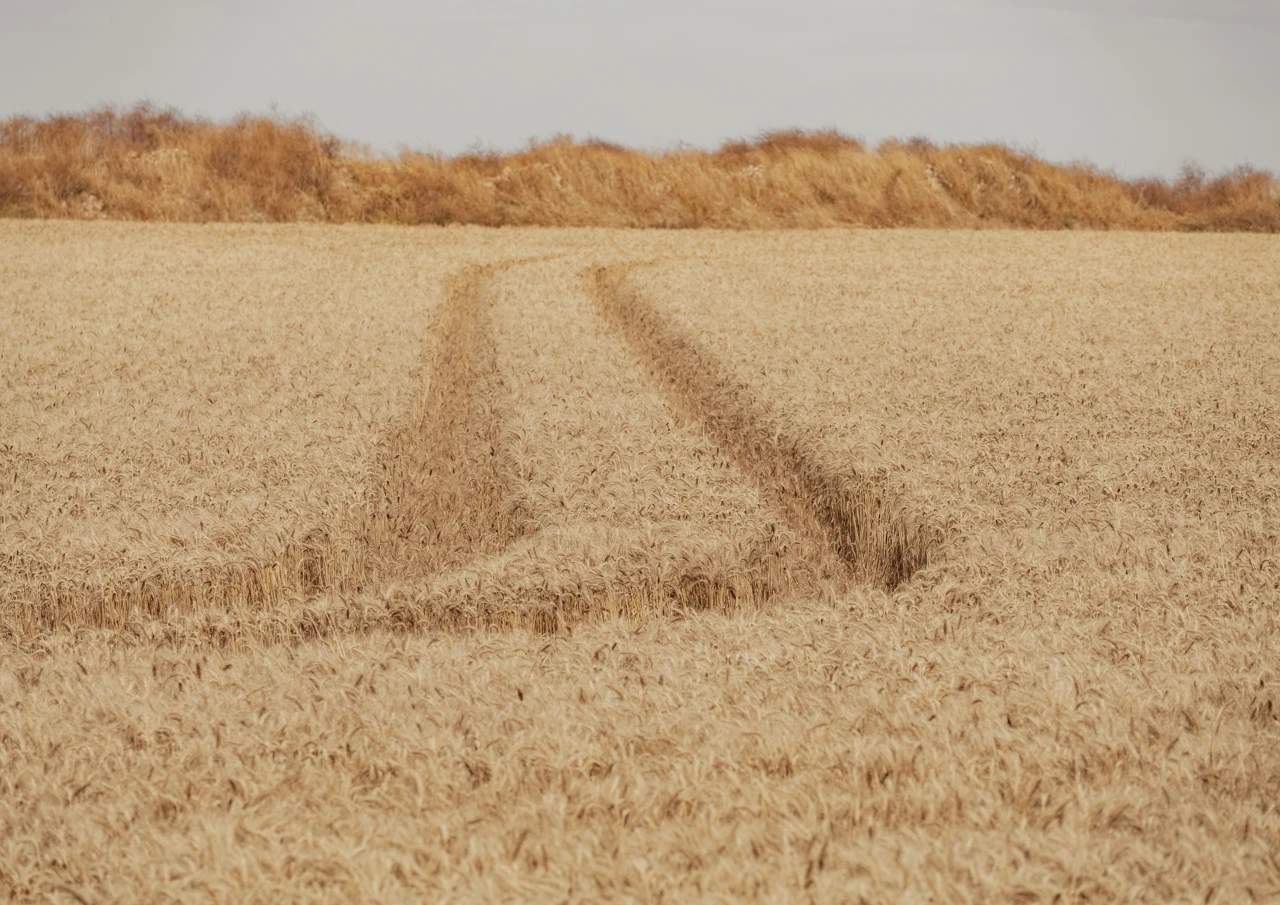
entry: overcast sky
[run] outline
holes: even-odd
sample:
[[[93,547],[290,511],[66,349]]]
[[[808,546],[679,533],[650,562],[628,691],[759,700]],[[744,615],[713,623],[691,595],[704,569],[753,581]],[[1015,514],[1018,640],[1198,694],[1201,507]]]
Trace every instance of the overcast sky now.
[[[994,140],[1016,144],[1054,160],[1086,159],[1127,176],[1172,175],[1190,159],[1213,171],[1245,163],[1280,173],[1280,0],[907,0],[903,2],[715,0],[546,0],[542,2],[365,0],[359,4],[317,0],[224,0],[0,0],[0,116],[75,111],[99,104],[129,105],[141,99],[218,119],[242,112],[312,113],[325,128],[385,151],[409,147],[452,153],[477,146],[509,149],[559,133],[598,137],[651,149],[685,143],[707,147],[776,127],[835,128],[870,140],[923,135],[940,142]]]

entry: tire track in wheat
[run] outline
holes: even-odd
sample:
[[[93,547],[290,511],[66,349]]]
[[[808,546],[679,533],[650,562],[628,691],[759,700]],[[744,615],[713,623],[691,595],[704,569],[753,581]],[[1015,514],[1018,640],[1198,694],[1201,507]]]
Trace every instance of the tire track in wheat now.
[[[471,268],[453,277],[428,356],[422,393],[406,426],[396,434],[382,459],[381,498],[373,508],[369,537],[369,578],[385,582],[413,582],[460,565],[476,555],[500,550],[511,538],[501,506],[502,494],[492,460],[492,422],[476,389],[481,374],[493,372],[494,348],[480,324],[484,282],[507,264]]]
[[[794,529],[838,557],[851,578],[892,589],[928,562],[931,544],[929,535],[905,515],[882,482],[863,476],[850,466],[833,462],[789,424],[786,418],[731,377],[733,371],[706,347],[677,328],[649,302],[625,284],[626,274],[638,264],[594,269],[591,278],[601,312],[652,370],[675,407],[700,422],[705,429],[788,515]]]
[[[544,264],[487,283],[480,295],[480,332],[494,344],[496,372],[481,379],[478,394],[493,411],[494,514],[503,519],[508,546],[422,581],[390,589],[390,607],[397,625],[465,629],[520,626],[553,632],[593,618],[647,618],[694,610],[735,611],[764,605],[782,581],[791,538],[782,518],[774,519],[761,495],[699,431],[678,428],[668,405],[599,316],[593,297],[577,275],[588,259],[576,265]]]
[[[477,375],[493,368],[491,347],[478,323],[483,280],[505,265],[468,268],[453,276],[413,384],[419,388],[408,412],[389,432],[376,454],[372,480],[363,504],[339,522],[314,526],[301,537],[289,540],[270,558],[221,564],[198,570],[164,569],[120,583],[49,583],[34,595],[5,606],[3,634],[34,637],[51,630],[107,628],[148,637],[175,634],[225,647],[246,639],[283,640],[388,624],[387,614],[367,605],[352,607],[354,595],[394,582],[415,581],[502,547],[507,542],[489,452],[491,422],[480,408],[475,389]],[[168,622],[169,629],[146,624]]]

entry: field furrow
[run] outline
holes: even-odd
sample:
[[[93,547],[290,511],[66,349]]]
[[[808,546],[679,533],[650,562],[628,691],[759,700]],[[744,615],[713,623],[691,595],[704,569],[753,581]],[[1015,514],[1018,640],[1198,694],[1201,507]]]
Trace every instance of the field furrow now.
[[[1023,621],[1047,600],[1097,613],[1113,613],[1138,600],[1159,613],[1167,599],[1202,599],[1207,590],[1246,613],[1275,592],[1276,442],[1263,426],[1275,422],[1277,256],[1274,244],[1244,237],[1165,238],[964,234],[927,238],[907,233],[708,239],[706,256],[633,269],[621,285],[624,311],[656,311],[678,336],[697,337],[697,356],[670,342],[672,361],[713,354],[725,382],[713,388],[719,396],[763,400],[762,423],[885,485],[904,508],[948,533],[936,576],[915,591],[977,601]],[[679,371],[680,386],[698,386],[697,366]]]
[[[785,412],[774,409],[745,382],[735,379],[733,368],[673,323],[623,280],[629,266],[596,270],[596,292],[601,309],[639,355],[650,363],[672,403],[689,412],[789,515],[791,523],[821,546],[829,547],[858,579],[893,588],[927,563],[934,537],[904,513],[882,482],[866,477],[810,435]]]
[[[453,517],[488,518],[514,534],[513,546],[439,577],[403,600],[403,618],[446,624],[521,624],[550,628],[600,614],[662,614],[689,608],[726,610],[755,605],[779,588],[795,539],[783,519],[723,454],[696,429],[681,425],[624,343],[610,334],[593,303],[589,284],[568,259],[521,265],[496,273],[487,284],[482,317],[493,343],[495,368],[479,389],[498,426],[492,454],[506,509],[456,512]]]
[[[473,450],[469,383],[482,348],[475,336],[475,267],[493,254],[379,230],[343,237],[299,228],[278,236],[265,256],[252,229],[146,231],[121,255],[112,229],[68,241],[55,229],[43,240],[12,242],[0,282],[0,327],[6,346],[0,365],[0,632],[23,634],[65,626],[121,626],[152,620],[205,622],[224,613],[270,614],[310,609],[307,599],[322,591],[349,592],[455,565],[486,542],[467,533],[488,520],[439,519],[437,513],[485,505],[483,473],[455,445]]]
[[[492,340],[480,328],[481,287],[494,271],[494,266],[466,268],[449,279],[447,292],[425,359],[422,389],[404,426],[385,444],[380,457],[381,480],[370,512],[366,546],[368,584],[415,581],[461,565],[480,554],[500,550],[511,538],[500,508],[500,489],[490,453],[495,425],[476,391],[478,377],[494,368]]]

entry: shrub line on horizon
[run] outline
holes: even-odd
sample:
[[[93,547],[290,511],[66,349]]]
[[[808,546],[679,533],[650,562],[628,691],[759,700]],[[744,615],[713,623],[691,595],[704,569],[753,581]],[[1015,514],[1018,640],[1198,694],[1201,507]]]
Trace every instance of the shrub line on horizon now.
[[[245,115],[222,124],[142,105],[120,112],[110,108],[44,118],[16,117],[0,121],[0,217],[188,221],[523,225],[653,228],[987,227],[1280,232],[1280,180],[1247,166],[1212,178],[1191,166],[1174,182],[1157,179],[1125,180],[1083,163],[1057,165],[1001,144],[938,146],[924,140],[888,141],[873,150],[839,132],[780,131],[724,145],[715,151],[687,148],[648,153],[600,141],[559,137],[513,153],[482,152],[449,157],[412,151],[385,158],[322,131],[312,120]]]

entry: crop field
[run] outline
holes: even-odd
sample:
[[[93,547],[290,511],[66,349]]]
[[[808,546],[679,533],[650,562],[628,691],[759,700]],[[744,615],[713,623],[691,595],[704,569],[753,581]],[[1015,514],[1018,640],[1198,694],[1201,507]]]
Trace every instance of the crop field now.
[[[1280,902],[1280,268],[1274,236],[1004,231],[653,232],[309,225],[204,225],[0,221],[0,898],[18,901],[629,901]]]

